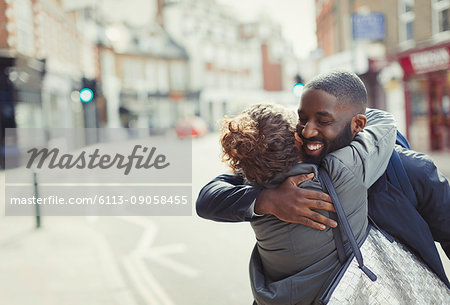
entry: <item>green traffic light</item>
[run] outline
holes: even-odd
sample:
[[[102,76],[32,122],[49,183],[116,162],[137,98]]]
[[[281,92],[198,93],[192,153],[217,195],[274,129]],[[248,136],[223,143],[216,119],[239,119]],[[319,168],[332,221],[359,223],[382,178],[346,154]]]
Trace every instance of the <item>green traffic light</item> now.
[[[80,100],[84,103],[88,103],[92,101],[94,97],[94,94],[92,90],[88,88],[84,88],[80,90],[79,93]]]
[[[304,84],[300,83],[298,83],[293,86],[292,91],[295,97],[301,97],[304,87]]]

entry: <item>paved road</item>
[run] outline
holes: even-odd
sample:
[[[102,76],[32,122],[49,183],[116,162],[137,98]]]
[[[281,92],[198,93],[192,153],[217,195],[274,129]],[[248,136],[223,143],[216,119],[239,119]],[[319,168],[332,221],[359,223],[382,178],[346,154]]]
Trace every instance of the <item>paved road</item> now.
[[[29,305],[79,304],[158,305],[192,304],[199,305],[251,304],[252,300],[248,276],[248,261],[254,242],[254,236],[248,224],[222,224],[200,219],[193,209],[192,216],[140,217],[42,217],[42,229],[34,230],[34,217],[10,217],[0,216],[0,270],[0,283],[3,291],[0,295],[0,304]],[[196,140],[193,149],[193,197],[194,201],[201,186],[226,169],[220,162],[217,138],[213,136]],[[0,172],[0,185],[4,184],[4,173]],[[0,201],[2,208],[5,202],[3,195]]]
[[[38,231],[33,229],[33,217],[0,217],[0,270],[0,282],[3,291],[0,297],[0,304],[31,305],[75,304],[162,305],[188,304],[197,305],[252,304],[248,275],[248,261],[254,242],[254,237],[248,223],[235,224],[217,223],[201,219],[193,212],[193,216],[175,217],[49,217],[43,218],[43,228]],[[228,169],[219,162],[220,154],[217,134],[194,140],[193,151],[193,194],[194,200],[200,188],[212,178]],[[450,159],[448,154],[432,154],[433,158],[445,174],[450,177]],[[4,181],[0,172],[0,184]],[[450,270],[449,260],[445,259],[446,263]]]

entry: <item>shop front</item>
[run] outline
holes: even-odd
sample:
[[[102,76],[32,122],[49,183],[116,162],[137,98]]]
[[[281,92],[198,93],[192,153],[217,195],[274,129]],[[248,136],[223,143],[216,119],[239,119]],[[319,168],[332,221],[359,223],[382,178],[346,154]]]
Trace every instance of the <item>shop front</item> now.
[[[413,149],[420,151],[441,151],[450,149],[450,47],[450,43],[421,49],[415,49],[399,54],[398,60],[404,72],[405,102],[407,133],[408,138]]]
[[[45,61],[32,58],[21,55],[12,56],[14,55],[3,52],[0,56],[0,169],[4,169],[6,166],[4,158],[6,154],[18,156],[17,139],[15,128],[32,127],[39,127],[42,121],[42,105],[41,86],[45,73]],[[17,165],[12,156],[9,160],[9,167],[13,167]],[[11,129],[7,133],[6,129]]]

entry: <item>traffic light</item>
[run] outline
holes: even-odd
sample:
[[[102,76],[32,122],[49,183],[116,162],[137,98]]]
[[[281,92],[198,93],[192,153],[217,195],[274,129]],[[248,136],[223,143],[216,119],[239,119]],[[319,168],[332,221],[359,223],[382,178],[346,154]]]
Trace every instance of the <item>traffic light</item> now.
[[[81,101],[85,103],[87,103],[93,100],[94,96],[94,95],[93,91],[89,88],[82,88],[79,92],[79,96]]]
[[[97,96],[97,80],[93,79],[82,78],[81,87],[82,87],[79,91],[79,97],[81,102],[83,106],[84,120],[84,128],[98,128],[97,102],[95,103]],[[90,140],[87,140],[87,142],[92,143],[96,142],[95,138]]]
[[[296,83],[293,87],[292,91],[295,97],[299,98],[300,97],[301,97],[304,87],[304,84],[302,83]]]
[[[301,97],[302,91],[303,93],[304,86],[304,82],[302,78],[298,73],[295,77],[295,84],[292,89],[294,96],[298,98]]]
[[[304,80],[303,79],[300,75],[301,74],[296,74],[295,78],[295,82],[298,83],[304,84]]]
[[[86,103],[88,103],[94,100],[96,96],[96,81],[95,79],[91,79],[83,78],[82,81],[82,88],[79,92],[79,97],[81,102]]]

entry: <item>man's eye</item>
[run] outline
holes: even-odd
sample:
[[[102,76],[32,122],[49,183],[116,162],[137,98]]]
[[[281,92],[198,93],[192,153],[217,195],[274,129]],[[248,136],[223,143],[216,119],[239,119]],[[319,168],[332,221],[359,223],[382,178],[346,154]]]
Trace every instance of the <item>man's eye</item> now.
[[[320,125],[326,126],[324,125],[329,125],[333,122],[331,121],[320,121],[322,120],[318,121]]]
[[[301,118],[300,117],[299,122],[301,125],[305,125],[307,123],[307,119],[303,119]]]

